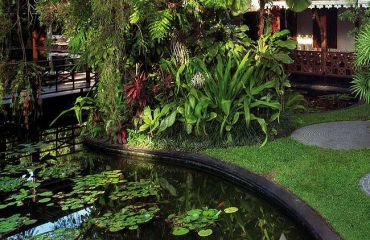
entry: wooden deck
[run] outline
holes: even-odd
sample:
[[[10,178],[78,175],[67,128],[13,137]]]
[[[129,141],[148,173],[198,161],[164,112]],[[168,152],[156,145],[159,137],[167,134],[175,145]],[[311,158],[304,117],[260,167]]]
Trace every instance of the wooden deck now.
[[[41,89],[42,95],[42,99],[50,98],[80,93],[89,91],[95,84],[97,80],[96,73],[92,72],[87,68],[80,70],[75,70],[75,65],[71,64],[57,66],[55,71],[47,70],[43,77],[43,81]],[[8,92],[3,98],[3,105],[10,104],[12,101],[12,94]]]

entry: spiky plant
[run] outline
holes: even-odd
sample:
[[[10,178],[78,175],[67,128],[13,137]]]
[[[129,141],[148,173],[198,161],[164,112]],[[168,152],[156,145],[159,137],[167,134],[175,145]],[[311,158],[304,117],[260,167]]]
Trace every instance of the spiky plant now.
[[[361,68],[370,65],[370,25],[368,24],[361,30],[356,38],[356,55],[355,66],[359,68]]]
[[[370,73],[363,72],[359,72],[354,76],[354,80],[350,83],[352,83],[351,89],[354,94],[356,94],[356,97],[358,97],[364,101],[368,103],[370,103]]]
[[[370,25],[366,25],[359,33],[356,37],[356,39],[355,64],[356,74],[352,82],[352,86],[351,88],[353,93],[361,99],[366,102],[370,103],[370,73],[369,69],[370,65]]]

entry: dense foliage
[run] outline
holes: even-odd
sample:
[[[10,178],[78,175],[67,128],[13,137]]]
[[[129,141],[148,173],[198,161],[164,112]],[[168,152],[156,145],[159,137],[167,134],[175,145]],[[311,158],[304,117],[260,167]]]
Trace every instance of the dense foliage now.
[[[95,95],[87,100],[79,99],[71,110],[76,112],[79,121],[90,135],[109,138],[112,142],[127,143],[127,132],[136,134],[147,133],[152,137],[176,131],[199,137],[208,136],[210,132],[218,132],[218,138],[232,143],[235,135],[241,127],[247,129],[252,128],[264,134],[267,140],[268,135],[277,132],[271,125],[279,121],[281,113],[288,108],[286,89],[289,85],[283,66],[292,62],[288,52],[295,48],[295,43],[288,38],[288,31],[274,33],[268,28],[258,41],[252,41],[247,35],[248,27],[242,24],[241,14],[248,10],[249,2],[240,0],[228,1],[189,0],[185,1],[169,1],[129,0],[123,1],[73,0],[67,1],[56,0],[52,1],[40,1],[37,8],[45,25],[56,24],[63,26],[64,34],[70,39],[69,46],[73,52],[81,55],[81,61],[91,66],[99,74],[99,82]],[[86,110],[88,118],[81,117]]]
[[[200,210],[187,208],[187,216],[190,216],[191,220],[179,213],[175,213],[168,216],[163,216],[166,210],[166,204],[164,194],[167,190],[172,196],[177,196],[177,189],[163,177],[159,178],[157,173],[146,174],[147,180],[140,177],[137,171],[131,173],[135,180],[129,178],[120,170],[109,170],[96,173],[90,171],[100,165],[99,161],[95,162],[76,161],[66,158],[54,160],[49,159],[44,163],[23,162],[19,160],[2,168],[0,175],[0,212],[2,216],[0,220],[0,237],[4,238],[29,225],[37,223],[40,219],[34,219],[29,216],[33,214],[24,214],[22,208],[27,209],[41,208],[53,211],[58,210],[65,214],[84,209],[86,213],[80,223],[75,223],[75,230],[70,225],[67,229],[61,228],[39,235],[36,231],[35,236],[28,236],[27,239],[69,239],[68,235],[83,239],[95,229],[104,232],[104,234],[137,232],[138,235],[141,229],[151,222],[163,220],[175,232],[178,227],[187,228],[187,232],[197,231],[200,236],[207,236],[213,233],[210,228],[215,228],[216,222],[226,216],[220,213],[232,214],[237,212],[238,208],[234,207],[215,209],[203,208],[202,214],[197,214]],[[63,188],[55,187],[55,181],[64,186]],[[7,211],[12,209],[17,211]]]
[[[364,101],[368,103],[370,102],[370,73],[369,69],[370,65],[370,11],[368,8],[364,8],[360,6],[358,1],[355,1],[353,8],[346,11],[341,15],[342,19],[348,20],[355,23],[356,27],[354,29],[351,33],[355,38],[355,64],[356,74],[352,83],[352,90],[354,94]]]
[[[24,127],[29,130],[31,119],[37,119],[41,112],[41,84],[42,68],[28,61],[26,51],[27,40],[31,38],[32,31],[36,23],[36,18],[34,14],[34,7],[35,1],[27,0],[13,0],[15,1],[0,0],[0,99],[0,103],[2,102],[4,95],[10,95],[12,99],[13,115],[23,123]]]
[[[368,103],[370,102],[370,73],[369,69],[370,65],[370,21],[359,33],[356,37],[356,52],[355,65],[357,72],[352,83],[353,83],[352,89],[355,94]]]

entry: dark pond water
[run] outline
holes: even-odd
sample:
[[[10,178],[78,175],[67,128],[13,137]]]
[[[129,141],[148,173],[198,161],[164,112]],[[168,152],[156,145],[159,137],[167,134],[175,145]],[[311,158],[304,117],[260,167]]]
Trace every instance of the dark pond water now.
[[[73,146],[76,152],[56,158],[52,157],[58,152],[53,147],[49,152],[40,150],[45,146],[25,146],[33,153],[29,157],[23,150],[22,154],[7,155],[7,164],[2,163],[0,179],[7,177],[12,179],[14,185],[2,184],[0,194],[1,205],[0,216],[0,238],[17,239],[146,239],[150,240],[169,239],[225,239],[296,240],[312,239],[307,232],[289,218],[272,204],[237,184],[207,173],[168,165],[156,164],[137,159],[129,159],[119,156],[105,155],[89,152],[79,146]],[[201,238],[198,234],[210,236]],[[174,237],[174,233],[184,235]]]

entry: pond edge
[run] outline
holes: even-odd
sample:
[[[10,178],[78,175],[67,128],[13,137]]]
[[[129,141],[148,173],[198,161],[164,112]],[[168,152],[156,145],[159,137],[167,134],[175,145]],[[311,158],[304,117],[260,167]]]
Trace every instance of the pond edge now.
[[[143,149],[129,148],[123,145],[110,144],[98,139],[83,137],[83,144],[89,149],[96,151],[107,153],[113,153],[128,156],[133,156],[145,158],[157,162],[188,167],[193,169],[204,170],[229,178],[259,193],[268,199],[273,201],[276,205],[289,212],[289,214],[294,220],[299,221],[310,234],[317,239],[322,240],[338,240],[342,239],[319,214],[302,200],[284,188],[260,175],[259,175],[239,166],[221,160],[197,153],[185,152],[176,152],[156,150],[147,150]]]

